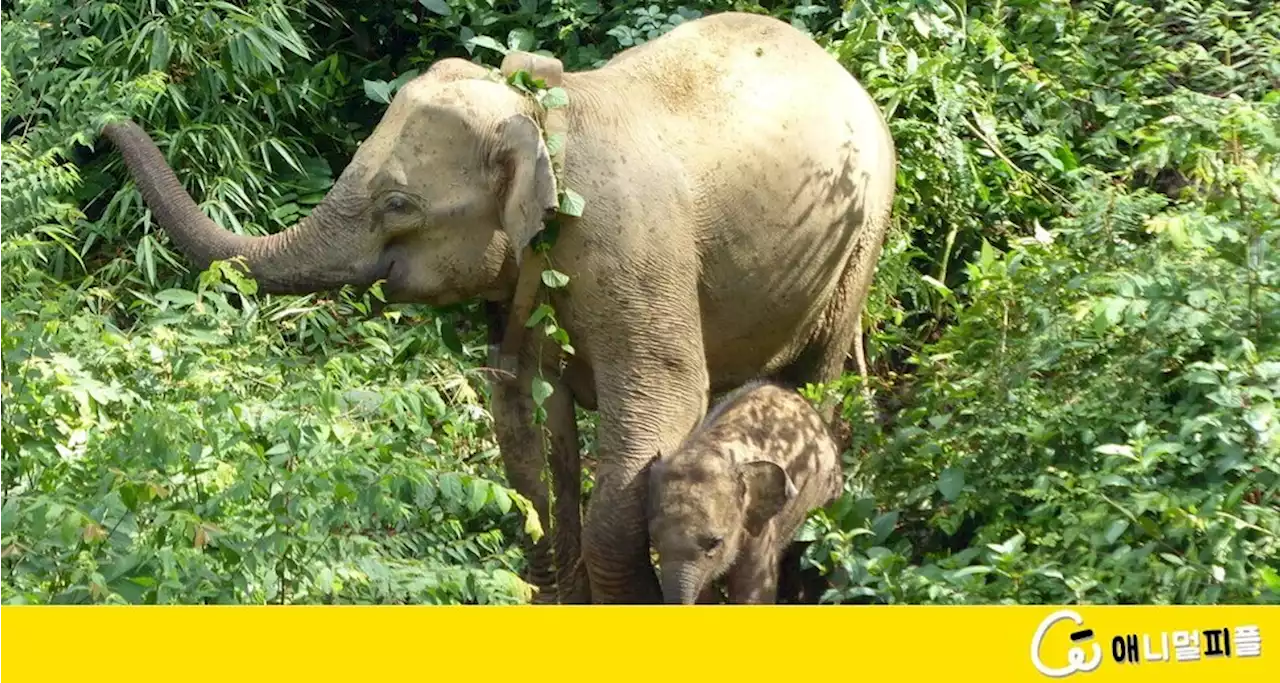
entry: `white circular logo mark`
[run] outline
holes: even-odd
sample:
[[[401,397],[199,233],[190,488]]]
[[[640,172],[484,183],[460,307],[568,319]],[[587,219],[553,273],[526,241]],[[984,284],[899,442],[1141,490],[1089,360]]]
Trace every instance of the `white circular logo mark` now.
[[[1086,663],[1084,650],[1077,646],[1070,649],[1067,656],[1068,664],[1061,668],[1052,668],[1044,664],[1039,655],[1041,642],[1050,627],[1059,621],[1070,619],[1078,625],[1083,624],[1083,619],[1078,613],[1072,610],[1060,610],[1049,615],[1039,626],[1032,640],[1030,652],[1032,663],[1039,672],[1048,677],[1059,678],[1065,677],[1079,671],[1087,672],[1095,670],[1101,663],[1103,655],[1100,646],[1096,643],[1092,644],[1094,657]]]

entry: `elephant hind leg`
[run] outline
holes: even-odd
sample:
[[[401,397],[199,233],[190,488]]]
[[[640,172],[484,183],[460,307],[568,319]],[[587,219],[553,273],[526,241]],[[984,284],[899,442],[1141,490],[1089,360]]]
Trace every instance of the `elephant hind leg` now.
[[[777,380],[798,387],[807,384],[826,384],[837,380],[844,372],[849,354],[853,354],[858,371],[864,381],[862,392],[868,411],[872,410],[871,395],[866,383],[868,375],[864,350],[861,320],[864,300],[869,290],[880,248],[878,244],[869,244],[863,241],[840,276],[840,281],[820,319],[816,331],[797,357],[777,373]],[[837,405],[827,401],[819,410],[826,421],[834,425]]]
[[[818,331],[792,362],[777,373],[777,380],[792,386],[802,387],[806,384],[825,384],[833,382],[842,375],[848,354],[860,336],[857,325],[857,317],[861,308],[853,298],[843,294],[848,285],[843,280],[837,294],[824,313]],[[837,405],[828,400],[818,410],[829,424],[835,419]],[[842,280],[849,278],[851,269],[842,276]]]

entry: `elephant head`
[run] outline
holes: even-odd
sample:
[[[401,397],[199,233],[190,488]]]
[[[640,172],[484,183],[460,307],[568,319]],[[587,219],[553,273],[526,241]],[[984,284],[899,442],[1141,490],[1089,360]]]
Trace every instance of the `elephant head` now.
[[[787,472],[777,463],[765,460],[739,462],[706,448],[685,448],[666,458],[660,456],[650,468],[650,535],[659,557],[662,591],[666,603],[693,604],[707,585],[725,574],[733,564],[746,535],[759,536],[769,522],[797,492]]]
[[[130,120],[108,125],[103,132],[118,147],[152,214],[186,256],[202,269],[215,260],[241,257],[264,291],[286,293],[322,291],[346,285],[367,286],[381,279],[388,299],[442,305],[479,297],[493,301],[509,295],[522,250],[541,228],[546,211],[556,206],[557,190],[549,156],[538,123],[541,113],[537,103],[499,79],[488,78],[488,69],[459,59],[445,59],[403,87],[322,202],[305,219],[283,231],[263,238],[230,233],[206,217],[182,187],[149,135]]]

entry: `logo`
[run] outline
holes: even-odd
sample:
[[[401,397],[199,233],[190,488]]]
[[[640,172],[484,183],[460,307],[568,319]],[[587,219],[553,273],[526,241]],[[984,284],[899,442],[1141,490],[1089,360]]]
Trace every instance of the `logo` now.
[[[1092,643],[1092,658],[1086,661],[1086,653],[1080,646],[1073,646],[1067,653],[1067,665],[1059,668],[1050,667],[1042,660],[1040,652],[1042,643],[1049,628],[1058,622],[1069,619],[1078,625],[1083,625],[1083,618],[1074,610],[1064,609],[1051,614],[1039,625],[1032,639],[1030,652],[1033,665],[1044,675],[1053,678],[1062,678],[1080,671],[1089,672],[1099,668],[1104,654],[1098,643]],[[1089,642],[1094,636],[1092,629],[1084,629],[1073,632],[1070,636],[1072,643]]]
[[[1148,663],[1185,663],[1224,658],[1252,658],[1261,656],[1261,632],[1256,624],[1238,625],[1233,628],[1219,627],[1152,633],[1119,633],[1110,638],[1110,657],[1117,665]],[[1063,678],[1079,672],[1092,672],[1102,665],[1105,656],[1103,647],[1094,640],[1094,629],[1084,627],[1084,620],[1078,612],[1064,608],[1047,616],[1040,624],[1031,640],[1030,653],[1033,666],[1046,677]],[[1064,666],[1060,654],[1061,636],[1047,637],[1050,628],[1059,622],[1068,620],[1080,627],[1069,634],[1070,648],[1066,653]],[[1083,644],[1089,644],[1091,652],[1086,652]],[[1174,652],[1170,657],[1170,641]]]

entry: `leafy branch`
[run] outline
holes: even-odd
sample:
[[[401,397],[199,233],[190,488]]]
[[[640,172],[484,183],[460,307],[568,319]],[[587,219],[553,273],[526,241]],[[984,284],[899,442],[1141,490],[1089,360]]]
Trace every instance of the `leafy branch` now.
[[[555,268],[550,254],[559,233],[561,216],[580,217],[585,207],[585,199],[565,184],[562,157],[566,142],[566,132],[548,132],[545,122],[547,112],[569,106],[568,93],[561,86],[548,87],[544,79],[536,78],[524,69],[513,72],[507,79],[508,85],[528,95],[542,110],[540,130],[549,155],[557,189],[557,214],[545,222],[543,228],[533,239],[533,250],[543,259],[547,266],[540,275],[541,283],[550,290],[567,288],[570,280],[569,276]],[[575,353],[567,331],[559,323],[553,305],[548,301],[542,303],[534,310],[524,325],[530,329],[540,326],[544,335],[556,343],[567,357]],[[554,389],[541,374],[541,365],[539,375],[533,379],[532,394],[535,405],[535,423],[545,424],[546,414],[543,405]]]

